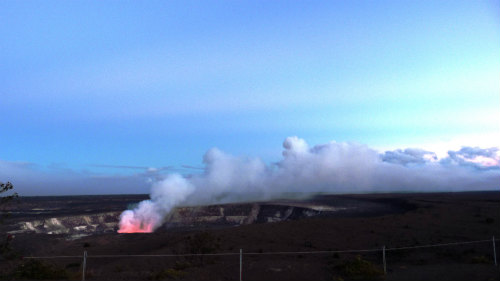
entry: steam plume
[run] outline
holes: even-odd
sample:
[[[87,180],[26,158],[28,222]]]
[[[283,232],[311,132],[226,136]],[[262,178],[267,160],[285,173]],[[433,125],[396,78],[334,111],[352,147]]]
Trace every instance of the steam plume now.
[[[164,179],[153,184],[150,199],[142,202],[133,210],[124,211],[121,216],[119,232],[152,232],[161,225],[165,216],[176,206],[183,204],[203,204],[252,200],[262,200],[289,196],[294,193],[311,194],[319,192],[340,193],[385,192],[411,191],[416,192],[477,190],[487,190],[498,189],[500,184],[500,154],[498,148],[487,149],[464,147],[458,151],[449,151],[446,158],[438,159],[435,153],[419,149],[411,149],[388,151],[382,154],[364,145],[332,142],[311,147],[304,140],[297,137],[287,137],[283,144],[284,149],[282,161],[269,165],[257,158],[245,158],[232,156],[214,148],[209,150],[202,159],[205,165],[204,173],[186,178],[177,174],[170,175]]]

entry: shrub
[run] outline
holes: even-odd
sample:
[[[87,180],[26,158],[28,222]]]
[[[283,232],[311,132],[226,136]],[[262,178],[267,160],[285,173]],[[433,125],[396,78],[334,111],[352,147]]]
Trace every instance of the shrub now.
[[[189,239],[189,247],[190,253],[195,254],[204,254],[213,253],[218,249],[220,248],[219,242],[217,238],[212,234],[208,232],[201,232],[196,234],[191,238],[193,239]]]
[[[192,265],[191,263],[186,261],[184,262],[176,261],[173,268],[176,270],[182,270],[186,269],[193,266]]]
[[[48,264],[46,264],[38,260],[31,259],[17,267],[14,271],[13,276],[16,279],[33,279],[37,280],[60,279],[68,279],[69,277],[68,273],[64,269],[60,269]]]
[[[153,280],[172,279],[177,279],[181,278],[185,276],[185,272],[171,268],[159,272],[153,275],[148,279]]]
[[[14,236],[10,234],[8,234],[5,239],[4,242],[0,242],[0,261],[3,259],[7,260],[11,260],[15,259],[19,257],[18,253],[12,249],[11,244],[14,238]]]
[[[188,251],[192,254],[210,254],[215,252],[220,249],[220,245],[219,240],[216,236],[208,232],[200,232],[191,237],[188,237],[188,244],[187,242]],[[213,257],[207,260],[202,256],[194,256],[189,258],[190,262],[198,266],[204,264],[204,262],[213,262]]]
[[[472,256],[471,263],[478,264],[487,264],[491,263],[490,259],[484,256],[474,256],[473,258]]]
[[[383,276],[383,271],[376,266],[372,263],[366,260],[363,260],[359,255],[355,259],[343,262],[343,263],[334,267],[335,271],[338,271],[342,277],[347,278],[351,280],[381,280]]]

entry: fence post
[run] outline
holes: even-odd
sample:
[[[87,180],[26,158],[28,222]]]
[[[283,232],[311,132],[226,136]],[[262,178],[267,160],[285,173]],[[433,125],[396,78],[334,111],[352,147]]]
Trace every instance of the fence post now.
[[[240,249],[240,276],[239,280],[242,281],[242,249]]]
[[[495,237],[493,235],[492,239],[493,249],[494,262],[495,266],[497,266],[497,262],[496,251],[495,241]]]
[[[382,249],[383,257],[383,262],[384,274],[385,276],[387,272],[386,269],[386,256],[385,251],[386,253],[385,248],[386,250],[385,244]]]
[[[84,251],[83,256],[82,275],[82,281],[85,281],[85,275],[86,265],[87,251]]]

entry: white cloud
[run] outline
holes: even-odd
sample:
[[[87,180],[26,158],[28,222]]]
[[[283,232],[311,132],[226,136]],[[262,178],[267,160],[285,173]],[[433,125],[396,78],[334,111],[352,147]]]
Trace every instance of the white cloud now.
[[[419,149],[411,149],[388,151],[382,154],[364,145],[332,142],[311,147],[304,140],[297,137],[289,137],[284,142],[283,160],[269,166],[257,158],[234,157],[215,148],[208,151],[204,156],[205,170],[203,174],[185,178],[178,176],[171,176],[153,185],[151,200],[135,209],[124,213],[123,229],[141,229],[140,225],[130,226],[132,222],[143,224],[148,227],[142,229],[154,229],[162,223],[157,218],[162,217],[178,204],[204,204],[252,200],[260,200],[290,196],[290,193],[312,194],[318,192],[342,193],[383,192],[423,192],[479,190],[498,190],[500,177],[499,157],[498,148],[464,147],[457,151],[449,151],[448,156],[439,160],[435,153]],[[151,211],[151,203],[157,211],[154,220],[148,217],[146,222],[140,219]]]

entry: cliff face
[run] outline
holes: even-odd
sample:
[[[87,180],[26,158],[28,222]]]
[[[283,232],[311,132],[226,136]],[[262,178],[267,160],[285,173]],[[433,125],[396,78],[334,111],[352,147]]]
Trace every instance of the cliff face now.
[[[55,217],[39,218],[34,220],[17,222],[13,230],[9,231],[9,233],[25,233],[29,232],[51,234],[88,234],[97,233],[114,232],[118,225],[119,212],[107,212],[102,213],[83,215],[61,216]]]
[[[193,207],[180,207],[175,209],[166,217],[163,225],[157,231],[166,231],[181,228],[186,228],[236,226],[246,224],[275,222],[298,219],[318,215],[327,212],[333,212],[339,210],[328,206],[324,206],[276,203],[252,203],[248,204],[230,204]],[[76,238],[87,235],[112,232],[117,232],[120,212],[114,211],[79,215],[77,214],[58,216],[37,215],[35,219],[21,218],[12,221],[8,227],[11,234],[22,233],[65,234]]]
[[[245,224],[275,222],[297,219],[314,216],[326,212],[333,212],[340,209],[324,206],[307,205],[276,203],[254,203],[250,204],[235,204],[215,205],[199,207],[183,207],[174,209],[166,218],[162,228],[166,228],[208,225],[233,225],[233,226]]]

